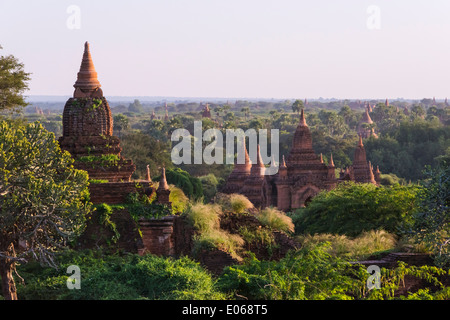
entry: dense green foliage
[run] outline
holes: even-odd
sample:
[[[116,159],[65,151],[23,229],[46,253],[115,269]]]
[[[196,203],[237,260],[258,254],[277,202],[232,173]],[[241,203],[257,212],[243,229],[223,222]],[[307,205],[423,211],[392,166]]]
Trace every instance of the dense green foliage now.
[[[28,104],[24,99],[23,94],[28,88],[28,82],[30,79],[30,73],[26,73],[24,70],[24,64],[19,62],[17,58],[12,55],[5,56],[1,55],[0,58],[0,112],[5,111],[19,111],[20,109]],[[0,51],[2,48],[0,45]]]
[[[416,299],[437,300],[450,299],[450,289],[443,286],[438,277],[449,272],[435,267],[409,267],[401,263],[393,270],[381,269],[381,290],[367,290],[366,285],[368,274],[363,267],[352,266],[346,261],[327,253],[328,244],[321,245],[307,246],[300,250],[289,254],[279,261],[260,261],[254,258],[247,259],[243,264],[227,267],[221,275],[214,277],[196,262],[186,257],[177,259],[158,257],[152,255],[140,256],[132,254],[125,255],[107,254],[101,251],[68,251],[57,256],[58,269],[43,267],[34,262],[18,267],[18,272],[24,281],[18,281],[18,290],[19,300],[56,300],[60,299],[77,300],[132,300],[153,299],[214,300],[244,298],[255,299],[298,299],[303,300],[348,299]],[[394,295],[406,275],[411,275],[427,281],[428,286],[405,296]],[[66,268],[71,265],[80,266],[81,276],[81,290],[69,290],[66,285],[67,277]]]
[[[34,263],[20,268],[19,272],[25,280],[25,284],[18,287],[19,299],[63,299],[122,300],[145,299],[222,299],[226,296],[214,288],[215,280],[198,263],[186,258],[175,259],[158,257],[151,255],[141,257],[137,255],[105,255],[98,251],[86,251],[84,252],[68,252],[58,257],[59,269],[44,268]],[[65,271],[69,265],[78,265],[82,273],[81,284],[81,290],[68,290],[66,284],[67,275]]]
[[[73,241],[83,228],[85,216],[89,211],[88,195],[88,176],[86,172],[73,168],[73,160],[68,152],[63,152],[54,138],[53,133],[49,133],[38,123],[23,125],[9,121],[0,121],[0,276],[4,282],[3,292],[4,298],[13,300],[17,298],[12,273],[17,262],[26,262],[31,258],[38,259],[44,264],[53,264],[52,258],[54,251],[67,245],[68,241]],[[20,243],[26,243],[24,247],[20,249]]]
[[[335,257],[339,257],[348,261],[362,261],[374,256],[382,255],[392,251],[402,250],[404,245],[410,247],[410,243],[404,243],[396,236],[383,230],[372,230],[363,233],[356,237],[352,237],[344,235],[332,234],[324,234],[326,233],[312,235],[308,234],[300,234],[295,237],[302,247],[308,246],[308,247],[323,243],[329,243],[330,245],[326,248],[328,253]]]
[[[285,300],[290,299],[300,300],[311,299],[315,300],[330,299],[352,299],[350,295],[360,288],[361,284],[358,280],[351,277],[352,273],[347,262],[333,257],[320,247],[305,249],[290,254],[279,261],[261,261],[253,259],[241,266],[235,266],[226,268],[218,283],[219,287],[226,292],[253,299]]]
[[[0,253],[10,255],[14,252],[14,247],[18,247],[19,240],[29,242],[28,252],[22,254],[33,252],[36,256],[40,256],[43,262],[47,261],[47,257],[55,248],[64,244],[71,237],[76,236],[82,230],[85,214],[89,211],[88,198],[88,177],[86,172],[75,169],[72,164],[73,160],[68,152],[61,151],[59,144],[55,141],[53,133],[48,132],[38,123],[29,124],[25,126],[15,125],[3,120],[0,124],[0,229]]]
[[[197,200],[203,197],[203,191],[202,184],[199,178],[193,177],[187,172],[179,168],[172,169],[166,170],[166,179],[169,184],[172,184],[182,189],[186,196],[188,196],[190,199]],[[159,181],[159,176],[154,180]]]
[[[372,184],[357,184],[349,182],[341,184],[336,188],[330,191],[323,191],[313,198],[307,207],[299,209],[290,215],[294,220],[296,233],[322,233],[343,234],[355,236],[364,231],[379,229],[383,229],[389,232],[399,233],[411,223],[413,213],[416,208],[416,196],[419,188],[414,185],[402,186],[398,185],[377,187]]]
[[[420,118],[410,122],[404,121],[399,124],[399,127],[394,130],[390,131],[388,135],[384,135],[377,139],[370,139],[365,142],[365,147],[369,158],[373,163],[378,165],[383,172],[395,174],[400,177],[415,181],[425,178],[423,172],[426,165],[431,165],[434,167],[438,166],[439,156],[450,153],[450,127],[441,125],[438,121],[426,121]]]
[[[414,222],[411,228],[411,232],[419,242],[423,243],[429,247],[436,257],[435,261],[437,265],[450,267],[450,167],[445,161],[442,167],[428,172],[429,179],[424,183],[424,187],[419,195],[419,204],[418,209],[414,216]]]
[[[431,285],[436,285],[439,289],[432,295],[427,288],[410,297],[410,299],[420,299],[423,292],[427,292],[425,299],[445,299],[449,297],[450,291],[443,286],[437,277],[449,272],[435,267],[408,267],[402,263],[394,270],[381,269],[381,290],[367,290],[366,283],[368,275],[363,267],[352,266],[343,259],[328,254],[328,243],[305,247],[300,250],[291,253],[279,261],[260,261],[256,259],[249,259],[245,264],[226,268],[218,281],[218,286],[221,290],[239,297],[245,297],[250,299],[305,300],[342,300],[365,299],[374,300],[392,299],[401,282],[405,275],[412,275],[421,279],[426,279]],[[406,297],[402,296],[397,298],[403,299]]]
[[[149,165],[150,171],[152,177],[159,176],[161,167],[164,166],[168,169],[173,167],[170,157],[169,147],[168,143],[156,139],[152,136],[139,132],[132,132],[134,133],[123,134],[121,138],[121,146],[123,149],[122,156],[128,159],[132,159],[134,164],[136,165],[136,170],[131,177],[134,179],[144,179],[146,175],[146,166]]]

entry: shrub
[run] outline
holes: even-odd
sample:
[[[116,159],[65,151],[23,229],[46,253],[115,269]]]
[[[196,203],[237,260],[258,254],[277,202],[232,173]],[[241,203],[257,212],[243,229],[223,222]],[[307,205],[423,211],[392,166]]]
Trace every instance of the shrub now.
[[[326,244],[316,246],[303,249],[295,252],[291,252],[284,258],[279,261],[260,261],[254,258],[243,265],[227,267],[218,282],[219,289],[227,293],[243,296],[249,299],[273,299],[282,300],[293,299],[297,300],[314,299],[352,299],[351,293],[362,284],[359,279],[351,277],[352,273],[348,268],[349,264],[328,254]]]
[[[242,213],[250,209],[255,207],[253,205],[248,198],[243,195],[237,194],[232,194],[230,197],[230,203],[232,211],[236,213]]]
[[[242,238],[238,235],[228,233],[220,228],[220,216],[222,213],[221,207],[217,204],[205,204],[198,202],[188,206],[186,213],[188,220],[198,232],[194,237],[194,243],[193,252],[195,256],[197,254],[202,250],[221,249],[227,251],[235,258],[239,260],[241,259],[238,254],[239,251],[244,242]]]
[[[172,208],[172,212],[175,214],[180,212],[184,212],[189,202],[189,198],[184,194],[183,190],[173,185],[169,185],[170,192],[169,199],[171,203]]]
[[[200,181],[202,185],[203,193],[205,202],[209,202],[216,194],[217,192],[217,188],[219,184],[219,180],[217,178],[212,172],[207,175],[199,177]]]
[[[196,262],[186,257],[178,259],[166,258],[150,255],[140,256],[132,254],[123,256],[117,255],[105,255],[101,250],[87,250],[80,252],[67,252],[58,256],[59,269],[41,267],[38,263],[32,263],[20,267],[19,272],[26,282],[18,285],[19,299],[30,300],[50,299],[81,300],[101,300],[174,299],[192,300],[205,299],[224,299],[225,295],[218,291],[215,287],[215,279]],[[66,270],[69,265],[78,265],[82,271],[81,282],[81,290],[68,290],[66,284],[67,277]]]
[[[197,202],[189,205],[186,211],[186,214],[189,220],[193,227],[201,232],[219,228],[220,215],[222,211],[219,205],[213,204],[205,204]]]
[[[308,235],[300,235],[295,238],[304,246],[314,246],[318,244],[327,242],[331,244],[328,251],[332,256],[344,258],[350,260],[361,260],[377,253],[395,249],[397,244],[396,236],[383,230],[370,230],[372,231],[365,232],[356,238],[352,238],[345,235],[322,234]]]
[[[97,166],[103,167],[107,167],[116,166],[120,160],[120,156],[113,154],[101,154],[103,155],[95,156],[91,155],[87,156],[82,156],[77,158],[78,161],[89,164],[90,165],[94,168]]]
[[[274,230],[281,231],[287,233],[294,233],[294,225],[291,218],[286,215],[281,211],[275,208],[269,207],[271,208],[266,208],[261,211],[257,216],[260,223]]]
[[[215,203],[220,205],[224,211],[231,211],[238,214],[246,212],[250,209],[254,208],[254,205],[250,202],[246,196],[239,194],[230,194],[218,193],[214,199]]]
[[[321,233],[344,234],[350,236],[357,236],[365,231],[383,229],[391,233],[401,234],[401,230],[411,223],[413,212],[417,209],[416,198],[419,188],[414,185],[403,186],[399,185],[378,187],[372,184],[358,184],[350,182],[340,184],[333,190],[321,192],[315,196],[306,208],[301,208],[290,214],[295,224],[296,233]]]
[[[179,168],[171,169],[166,170],[166,179],[169,184],[172,184],[182,189],[186,196],[194,200],[198,200],[203,197],[203,191],[201,182],[199,178],[193,177],[187,172]],[[159,181],[159,178],[154,179]]]
[[[65,296],[66,299],[93,299],[97,300],[130,299],[223,299],[224,295],[214,290],[214,282],[210,274],[205,271],[199,264],[186,257],[175,260],[171,258],[165,258],[148,255],[141,257],[135,255],[123,258],[123,263],[106,266],[103,270],[95,271],[82,282],[83,290],[74,290]]]
[[[433,171],[428,167],[426,173],[429,179],[424,182],[423,187],[418,197],[419,201],[418,209],[414,216],[414,222],[409,230],[409,234],[414,237],[417,242],[428,247],[434,255],[436,265],[449,268],[450,264],[450,165],[444,161],[442,165]]]
[[[106,203],[102,203],[100,204],[95,206],[96,211],[98,212],[99,218],[99,223],[105,227],[109,227],[114,234],[112,238],[110,239],[115,243],[120,238],[120,234],[117,229],[116,224],[111,220],[111,216],[113,212],[113,208],[107,204]]]

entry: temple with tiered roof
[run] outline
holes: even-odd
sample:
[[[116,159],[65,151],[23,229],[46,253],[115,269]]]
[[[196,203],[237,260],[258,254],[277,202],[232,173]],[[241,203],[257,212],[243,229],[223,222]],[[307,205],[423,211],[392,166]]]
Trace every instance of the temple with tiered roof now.
[[[331,154],[329,164],[324,163],[322,155],[318,155],[313,151],[311,134],[302,109],[299,123],[293,137],[292,148],[287,157],[283,156],[276,175],[264,175],[265,169],[258,145],[257,163],[251,163],[244,142],[243,146],[245,153],[245,163],[235,165],[222,192],[227,193],[237,193],[245,195],[256,207],[276,207],[281,210],[287,211],[305,206],[316,195],[322,190],[332,190],[340,181],[354,181],[360,183],[379,184],[380,173],[378,168],[374,171],[372,165],[367,161],[361,135],[356,150],[353,165],[346,169],[340,177],[336,177],[334,161]]]

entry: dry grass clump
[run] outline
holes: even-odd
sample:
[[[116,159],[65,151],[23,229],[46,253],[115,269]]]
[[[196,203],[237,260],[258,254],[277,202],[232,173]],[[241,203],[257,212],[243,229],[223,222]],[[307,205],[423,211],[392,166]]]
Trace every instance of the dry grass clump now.
[[[243,195],[239,194],[226,194],[218,193],[215,198],[215,203],[220,205],[224,211],[231,211],[238,214],[243,213],[249,210],[254,208],[254,206],[248,198]]]
[[[238,235],[229,233],[221,229],[220,228],[220,216],[222,213],[222,209],[220,205],[214,204],[195,203],[188,206],[186,214],[193,227],[198,231],[194,238],[194,254],[195,254],[202,250],[221,249],[227,251],[236,259],[241,260],[238,253],[245,241]]]
[[[188,218],[194,228],[201,232],[207,231],[211,229],[219,229],[220,215],[222,211],[220,206],[216,204],[206,204],[199,202],[189,205],[185,211]]]
[[[359,260],[364,259],[378,252],[386,251],[395,249],[397,244],[397,239],[395,235],[382,230],[370,230],[362,233],[359,237],[353,238],[343,235],[326,234],[304,235],[297,236],[297,240],[301,242],[303,246],[307,246],[325,242],[329,242],[331,245],[329,252],[332,256],[337,256],[353,260]]]
[[[262,210],[256,215],[261,224],[266,226],[273,230],[281,231],[289,234],[294,232],[294,224],[291,218],[289,217],[281,211],[275,208],[270,207]]]
[[[234,194],[230,195],[230,202],[231,208],[234,213],[241,213],[245,212],[250,209],[254,208],[253,204],[248,199],[248,198],[242,195],[238,194]]]

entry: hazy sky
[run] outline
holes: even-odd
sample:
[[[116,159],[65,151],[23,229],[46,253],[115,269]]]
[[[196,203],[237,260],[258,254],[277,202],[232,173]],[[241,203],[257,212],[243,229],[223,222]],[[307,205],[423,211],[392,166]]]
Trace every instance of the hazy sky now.
[[[105,96],[238,97],[259,98],[398,98],[450,97],[450,0],[371,0],[319,0],[315,1],[289,0],[131,0],[123,1],[101,0],[79,1],[0,0],[0,55],[13,54],[25,64],[26,70],[33,73],[28,95],[71,95],[81,61],[84,41],[89,41],[94,62]],[[66,12],[71,4],[79,8],[79,26],[74,11]]]

